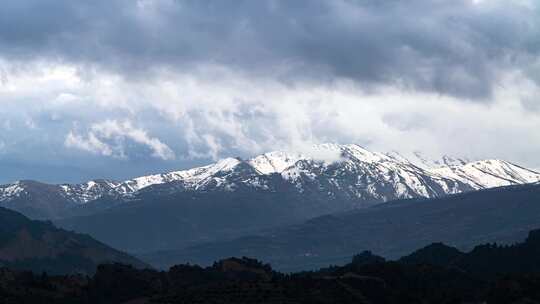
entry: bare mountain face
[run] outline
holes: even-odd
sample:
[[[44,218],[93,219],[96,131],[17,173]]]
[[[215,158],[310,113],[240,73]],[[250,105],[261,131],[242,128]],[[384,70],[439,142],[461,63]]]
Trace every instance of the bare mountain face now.
[[[140,197],[152,191],[164,194],[187,192],[193,193],[250,191],[271,193],[286,190],[326,205],[321,207],[321,212],[333,212],[367,206],[396,199],[423,197],[432,198],[450,194],[501,186],[530,183],[540,181],[540,174],[502,160],[486,160],[471,162],[446,156],[439,160],[432,161],[418,152],[411,158],[406,158],[395,152],[383,154],[369,151],[357,145],[324,144],[315,147],[316,154],[333,155],[332,161],[299,153],[271,152],[249,159],[227,158],[210,165],[193,169],[140,177],[121,182],[106,180],[95,180],[80,184],[49,185],[33,181],[20,181],[13,184],[0,186],[0,206],[16,210],[32,218],[45,219],[55,219],[84,214],[90,214],[133,201],[138,201]]]

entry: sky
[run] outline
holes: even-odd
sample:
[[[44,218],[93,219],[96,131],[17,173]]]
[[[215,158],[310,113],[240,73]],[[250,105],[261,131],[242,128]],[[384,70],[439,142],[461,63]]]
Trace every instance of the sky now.
[[[0,183],[23,179],[34,179],[47,182],[78,182],[93,178],[125,179],[136,176],[203,165],[224,157],[246,157],[273,150],[298,151],[317,143],[356,143],[376,152],[396,151],[406,154],[419,151],[434,158],[445,154],[473,159],[499,158],[540,170],[540,2],[533,0],[371,0],[295,1],[263,0],[259,1],[107,0],[3,0],[0,7]]]

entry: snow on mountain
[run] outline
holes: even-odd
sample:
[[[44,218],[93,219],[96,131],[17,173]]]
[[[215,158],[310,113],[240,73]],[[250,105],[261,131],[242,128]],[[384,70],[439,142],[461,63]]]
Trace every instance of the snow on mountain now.
[[[247,162],[262,174],[280,173],[286,169],[294,165],[298,161],[306,157],[300,154],[296,154],[278,151],[274,151],[260,155],[248,160]]]
[[[277,191],[276,177],[295,191],[325,200],[337,199],[350,201],[353,207],[363,202],[374,203],[400,198],[433,197],[479,189],[516,184],[531,183],[540,181],[540,173],[500,160],[487,160],[471,162],[461,159],[445,156],[440,160],[432,160],[420,153],[405,157],[396,152],[382,153],[369,151],[357,145],[324,144],[316,146],[310,153],[301,153],[277,151],[262,154],[246,160],[235,158],[227,158],[206,166],[185,170],[139,177],[122,182],[99,180],[78,184],[51,185],[23,182],[0,186],[0,203],[4,205],[33,195],[43,201],[43,196],[66,201],[66,205],[72,204],[81,205],[105,197],[125,198],[135,196],[142,190],[158,185],[162,186],[173,185],[172,191],[208,191],[217,190],[234,191],[242,187],[254,188],[266,191]],[[35,184],[41,185],[37,191]]]
[[[82,204],[98,199],[106,194],[110,194],[112,195],[116,194],[115,188],[120,184],[118,182],[103,180],[95,180],[80,184],[65,184],[59,185],[60,193],[67,199],[72,201],[78,204]]]
[[[415,151],[409,155],[405,156],[395,151],[391,151],[393,152],[386,153],[386,155],[401,161],[404,162],[409,162],[421,168],[427,169],[431,169],[452,166],[459,166],[464,165],[472,161],[465,158],[458,158],[446,155],[444,155],[440,158],[433,158],[419,151]]]
[[[476,189],[488,188],[516,184],[521,184],[538,182],[540,174],[536,172],[513,164],[502,160],[495,160],[486,160],[473,162],[460,166],[450,166],[433,169],[432,171],[442,175],[448,176],[462,181],[467,183]]]
[[[24,191],[24,187],[20,186],[20,182],[15,182],[17,183],[6,185],[4,185],[0,186],[0,202],[5,201],[6,201],[15,197],[19,197]]]
[[[311,164],[307,161],[299,162],[283,171],[282,176],[286,179],[296,184],[297,188],[303,191],[307,188],[324,190],[330,198],[335,197],[346,199],[360,199],[365,201],[376,202],[386,201],[399,198],[426,197],[434,197],[450,193],[455,193],[472,189],[457,179],[452,179],[416,166],[403,158],[393,157],[382,153],[372,152],[356,145],[345,145],[340,147],[342,154],[342,160],[334,163],[317,163],[316,161]]]
[[[149,186],[181,181],[187,189],[196,190],[207,183],[220,180],[218,174],[224,174],[231,171],[236,166],[240,163],[240,160],[233,158],[227,158],[219,161],[217,163],[206,166],[181,171],[177,171],[161,174],[145,176],[126,181],[116,186],[117,191],[122,194],[127,194],[136,192]]]

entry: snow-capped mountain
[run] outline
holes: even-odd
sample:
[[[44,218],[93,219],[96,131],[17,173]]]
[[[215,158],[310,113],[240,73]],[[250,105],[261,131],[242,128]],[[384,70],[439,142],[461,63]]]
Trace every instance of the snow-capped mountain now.
[[[0,186],[0,205],[16,209],[24,213],[27,208],[41,208],[43,212],[36,217],[63,217],[62,213],[55,209],[59,205],[69,208],[73,206],[82,205],[104,199],[129,200],[136,198],[139,194],[157,188],[170,192],[185,191],[236,191],[240,189],[275,192],[287,187],[300,194],[330,203],[335,200],[346,201],[347,208],[352,208],[400,198],[433,197],[479,189],[517,184],[531,183],[540,181],[540,173],[513,164],[502,160],[486,160],[471,162],[446,156],[441,161],[430,161],[420,153],[408,158],[395,152],[387,153],[371,152],[357,145],[322,144],[314,147],[314,153],[293,153],[280,151],[270,152],[244,160],[237,158],[227,158],[207,166],[155,175],[144,176],[121,182],[104,180],[97,180],[79,184],[48,185],[30,181],[20,181],[13,184]],[[320,155],[333,155],[330,160]],[[50,204],[53,199],[55,207]]]
[[[426,169],[430,169],[444,167],[455,166],[459,166],[464,165],[471,162],[471,160],[467,158],[459,158],[447,155],[444,155],[438,159],[434,159],[430,157],[419,151],[414,151],[411,155],[406,157],[406,160],[418,166]],[[396,152],[388,153],[388,155],[400,155]]]

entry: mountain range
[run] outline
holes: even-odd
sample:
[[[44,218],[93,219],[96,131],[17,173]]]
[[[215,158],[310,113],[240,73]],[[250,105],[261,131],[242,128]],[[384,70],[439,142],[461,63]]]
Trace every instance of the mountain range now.
[[[431,198],[495,187],[532,183],[540,180],[539,173],[502,160],[489,160],[471,161],[447,157],[436,162],[418,153],[407,158],[395,152],[387,153],[371,152],[357,145],[323,144],[306,153],[270,152],[247,159],[227,158],[207,166],[180,171],[140,177],[125,181],[95,180],[80,184],[51,185],[32,181],[21,181],[0,187],[0,206],[16,210],[34,219],[52,219],[57,226],[89,235],[111,246],[125,251],[140,254],[166,250],[177,250],[203,243],[230,240],[247,235],[257,234],[262,230],[298,224],[319,216],[366,208],[398,199]]]
[[[40,219],[55,219],[87,214],[117,206],[122,203],[139,200],[145,192],[158,191],[164,194],[183,192],[205,192],[220,191],[233,192],[247,189],[265,192],[283,191],[283,187],[316,201],[326,200],[324,211],[332,212],[367,206],[396,199],[422,197],[432,198],[450,194],[501,186],[534,182],[540,180],[540,173],[519,166],[503,160],[483,160],[471,162],[446,156],[439,160],[431,160],[417,152],[410,157],[405,157],[396,152],[385,153],[371,152],[357,145],[322,144],[315,146],[310,153],[269,152],[249,159],[227,158],[207,166],[186,170],[139,177],[126,181],[94,180],[79,184],[66,184],[54,185],[31,181],[22,181],[0,186],[0,205],[21,212],[30,217]]]

